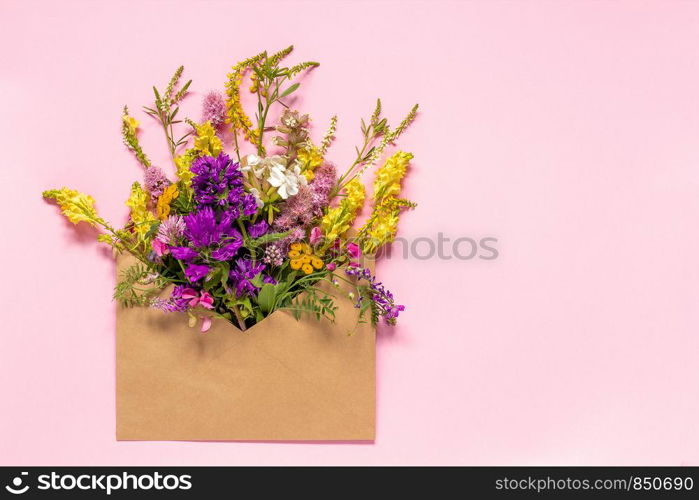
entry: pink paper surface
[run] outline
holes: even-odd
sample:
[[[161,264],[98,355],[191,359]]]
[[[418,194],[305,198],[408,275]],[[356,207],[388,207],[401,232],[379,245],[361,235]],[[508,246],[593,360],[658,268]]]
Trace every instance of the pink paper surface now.
[[[699,50],[699,4],[691,2],[185,2],[7,2],[0,1],[0,141],[2,145],[2,332],[0,336],[0,465],[135,464],[699,464]],[[404,193],[421,205],[403,218],[400,230],[403,237],[497,237],[498,260],[391,259],[378,265],[381,278],[408,307],[397,328],[379,330],[376,444],[115,442],[113,263],[86,227],[77,231],[40,197],[41,190],[64,185],[93,194],[104,217],[121,222],[131,181],[141,179],[140,168],[120,143],[120,108],[127,103],[142,123],[142,144],[157,164],[166,165],[167,152],[161,130],[137,110],[152,99],[150,85],[162,86],[180,63],[195,89],[182,111],[197,120],[203,92],[222,87],[229,66],[263,48],[277,50],[291,43],[297,47],[291,60],[316,59],[323,65],[303,80],[300,107],[313,116],[318,140],[333,113],[339,114],[338,139],[330,155],[341,166],[351,161],[360,117],[370,114],[375,97],[382,96],[388,119],[395,124],[415,101],[421,104],[421,115],[400,143],[416,155]]]

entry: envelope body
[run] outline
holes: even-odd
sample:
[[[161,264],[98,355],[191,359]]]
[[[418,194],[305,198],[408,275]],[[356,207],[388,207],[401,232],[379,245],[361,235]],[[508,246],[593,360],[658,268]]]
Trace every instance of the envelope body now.
[[[375,436],[375,330],[368,322],[356,326],[357,310],[346,296],[348,289],[342,286],[338,289],[329,288],[338,306],[335,323],[304,316],[298,322],[289,311],[279,310],[244,332],[223,320],[214,320],[210,330],[203,335],[198,328],[189,328],[185,313],[167,313],[145,307],[123,308],[117,306],[116,375],[116,435],[118,440],[265,441],[373,441]],[[117,272],[134,262],[126,257],[117,260]]]

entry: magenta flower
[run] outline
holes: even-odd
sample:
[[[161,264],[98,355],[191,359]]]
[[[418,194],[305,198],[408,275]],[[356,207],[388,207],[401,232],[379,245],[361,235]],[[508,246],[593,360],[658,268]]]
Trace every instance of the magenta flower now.
[[[322,233],[320,227],[317,226],[312,228],[310,232],[309,239],[311,245],[314,246],[320,242],[322,238]]]
[[[360,248],[356,243],[350,242],[346,245],[348,254],[351,258],[355,259],[359,258],[361,256],[361,252]]]
[[[162,241],[158,239],[154,239],[152,242],[152,246],[153,250],[158,257],[161,257],[166,254],[169,253],[169,249],[167,244],[163,243]]]
[[[198,281],[202,278],[207,275],[210,269],[209,266],[193,264],[189,264],[185,271],[185,275],[190,282],[194,283]]]
[[[182,298],[187,299],[189,307],[195,307],[198,305],[210,310],[213,309],[213,297],[205,291],[202,291],[200,295],[196,290],[192,288],[187,288],[182,291]]]
[[[194,258],[198,256],[198,254],[194,249],[187,247],[170,247],[170,251],[174,258],[181,261],[186,262],[191,262]]]

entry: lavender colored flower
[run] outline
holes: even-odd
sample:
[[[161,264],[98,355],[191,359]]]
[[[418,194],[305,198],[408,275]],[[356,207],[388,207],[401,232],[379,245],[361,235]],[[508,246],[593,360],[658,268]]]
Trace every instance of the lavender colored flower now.
[[[277,243],[274,243],[267,246],[264,251],[263,262],[269,265],[278,267],[282,265],[284,261],[284,254],[281,249]]]
[[[211,91],[204,97],[203,104],[203,122],[210,121],[213,127],[218,129],[225,123],[226,117],[226,104],[223,95],[217,91]]]
[[[265,220],[262,220],[256,223],[248,225],[248,234],[251,238],[255,239],[260,237],[267,233],[269,226]]]
[[[257,201],[256,197],[252,194],[245,194],[241,199],[240,205],[243,215],[249,217],[255,214],[258,210]]]
[[[165,175],[162,169],[156,166],[150,166],[145,170],[144,179],[144,183],[147,190],[151,195],[151,199],[155,202],[159,196],[163,194],[164,189],[171,184]]]
[[[218,249],[213,251],[211,255],[213,259],[220,261],[227,261],[233,258],[241,247],[243,243],[242,238],[232,240],[230,243],[225,244]]]
[[[173,289],[169,298],[167,299],[156,298],[151,301],[151,307],[166,312],[179,312],[187,310],[189,306],[189,301],[182,297],[183,290],[187,287],[181,285],[177,285]]]
[[[191,172],[195,174],[191,181],[195,200],[199,205],[204,205],[228,208],[229,207],[239,208],[244,194],[242,173],[240,172],[238,163],[233,163],[227,154],[221,153],[216,157],[206,156],[196,159],[191,166]]]
[[[185,275],[190,282],[193,283],[198,281],[202,278],[207,275],[210,269],[209,266],[203,265],[193,264],[189,264],[185,271]]]
[[[250,281],[264,270],[264,264],[254,264],[250,259],[238,259],[234,268],[230,271],[229,276],[231,282],[235,287],[237,297],[239,298],[246,295],[255,295],[259,289],[254,285]]]
[[[404,305],[396,304],[393,294],[383,286],[382,282],[376,282],[375,278],[368,269],[357,266],[348,266],[346,269],[346,274],[354,277],[358,280],[364,280],[368,282],[370,296],[360,294],[354,306],[360,308],[364,300],[371,300],[373,303],[373,308],[376,312],[378,316],[383,317],[385,322],[390,325],[395,325],[400,312],[406,309]]]
[[[314,214],[312,199],[313,193],[310,187],[306,186],[300,186],[297,194],[286,201],[281,209],[280,215],[275,219],[274,224],[277,229],[281,231],[286,231],[295,226],[306,226],[311,224],[313,220]]]
[[[220,223],[217,222],[215,213],[211,207],[206,206],[184,217],[186,227],[185,232],[185,236],[191,241],[193,245],[200,248],[207,247],[220,241],[223,236],[233,232],[232,224],[233,218],[228,214],[224,214]]]
[[[173,245],[183,236],[186,227],[183,218],[178,215],[170,215],[168,218],[161,222],[156,238],[161,242],[168,245]]]
[[[278,283],[277,282],[272,276],[265,274],[263,276],[263,283],[266,284],[270,284],[275,285]]]
[[[170,252],[175,259],[185,262],[190,262],[199,255],[197,251],[189,247],[170,247]]]
[[[316,169],[314,178],[310,185],[314,192],[327,196],[334,186],[337,180],[336,168],[332,164],[325,163]]]

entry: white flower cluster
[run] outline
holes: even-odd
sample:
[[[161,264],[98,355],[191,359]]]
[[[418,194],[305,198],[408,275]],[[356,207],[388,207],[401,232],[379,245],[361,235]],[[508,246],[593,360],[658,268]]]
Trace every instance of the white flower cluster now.
[[[299,190],[299,186],[307,184],[306,176],[302,175],[299,163],[295,161],[291,166],[287,166],[285,158],[277,155],[265,158],[261,158],[257,155],[251,154],[246,157],[245,166],[241,167],[241,171],[246,172],[251,171],[256,178],[267,181],[272,186],[277,188],[277,192],[282,199],[286,199],[297,194]],[[258,201],[258,206],[261,202],[258,191],[253,189],[249,190],[255,195]]]

